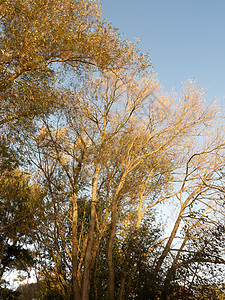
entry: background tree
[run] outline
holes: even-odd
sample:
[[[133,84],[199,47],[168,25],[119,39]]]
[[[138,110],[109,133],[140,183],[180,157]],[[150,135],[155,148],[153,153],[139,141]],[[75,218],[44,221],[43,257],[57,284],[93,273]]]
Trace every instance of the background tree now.
[[[0,227],[0,269],[1,291],[1,296],[2,298],[7,290],[4,288],[5,282],[2,277],[7,271],[18,270],[28,271],[29,269],[34,263],[32,252],[27,247],[27,245],[32,243],[31,232],[35,225],[35,212],[41,203],[42,196],[40,191],[37,186],[31,184],[29,175],[23,172],[19,167],[21,164],[20,157],[16,154],[14,150],[10,148],[6,140],[2,139],[0,145],[1,149],[0,154],[0,167],[1,171],[0,180],[0,214],[1,218]],[[9,289],[6,294],[10,292]]]

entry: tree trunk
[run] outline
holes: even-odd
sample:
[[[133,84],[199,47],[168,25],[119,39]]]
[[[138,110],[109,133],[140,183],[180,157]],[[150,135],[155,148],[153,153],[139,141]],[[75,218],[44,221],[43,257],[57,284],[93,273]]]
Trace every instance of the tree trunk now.
[[[74,194],[71,200],[72,208],[72,286],[73,296],[73,300],[80,300],[80,288],[78,282],[77,270],[78,268],[78,260],[77,262],[78,257],[78,253],[77,234],[78,212],[77,203],[77,194]]]
[[[182,208],[177,219],[175,223],[174,227],[166,245],[163,251],[163,252],[159,258],[155,268],[153,272],[152,279],[151,278],[152,284],[153,286],[154,284],[156,279],[159,271],[170,249],[172,243],[175,237],[179,227],[184,211]]]
[[[109,300],[114,300],[114,288],[115,290],[114,283],[114,276],[113,257],[113,245],[116,232],[116,203],[113,203],[112,213],[111,222],[111,229],[109,242],[108,247],[108,251],[107,255],[108,263],[109,281],[108,291],[109,293]]]
[[[174,227],[166,245],[162,254],[158,260],[158,261],[154,270],[153,273],[151,281],[152,281],[152,286],[154,286],[155,281],[157,277],[159,271],[164,261],[164,260],[168,254],[169,251],[172,243],[175,237],[180,225],[185,209],[189,203],[192,198],[200,191],[201,187],[201,186],[191,193],[185,201],[185,202],[181,204],[181,207],[180,212],[176,221],[174,225]]]
[[[119,300],[123,300],[123,295],[125,286],[126,278],[126,274],[123,274],[123,276],[121,280],[120,290],[119,295]]]
[[[109,240],[107,256],[108,263],[109,281],[108,292],[109,300],[114,300],[115,296],[115,289],[114,276],[113,257],[113,246],[116,233],[116,226],[117,210],[117,206],[120,192],[123,187],[127,173],[124,173],[121,178],[113,199],[112,204],[112,209],[111,224],[111,228]]]
[[[91,266],[92,254],[93,242],[95,225],[96,215],[96,211],[97,193],[97,189],[98,179],[100,171],[100,162],[98,162],[96,166],[95,172],[93,180],[92,191],[92,201],[91,212],[89,228],[88,238],[86,254],[85,253],[84,271],[82,285],[82,300],[87,300],[89,299],[90,281],[90,272]]]

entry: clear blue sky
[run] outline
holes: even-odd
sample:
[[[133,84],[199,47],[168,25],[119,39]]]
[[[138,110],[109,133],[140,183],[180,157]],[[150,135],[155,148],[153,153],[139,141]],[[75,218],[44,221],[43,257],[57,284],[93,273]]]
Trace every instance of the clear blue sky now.
[[[225,0],[102,0],[102,17],[112,22],[113,27],[118,28],[120,32],[124,33],[126,37],[133,41],[137,38],[141,38],[140,47],[142,52],[146,52],[150,49],[150,57],[155,70],[158,73],[161,84],[165,87],[165,91],[169,91],[173,88],[179,89],[183,81],[194,78],[199,82],[201,87],[207,89],[208,98],[219,97],[221,102],[225,102]]]

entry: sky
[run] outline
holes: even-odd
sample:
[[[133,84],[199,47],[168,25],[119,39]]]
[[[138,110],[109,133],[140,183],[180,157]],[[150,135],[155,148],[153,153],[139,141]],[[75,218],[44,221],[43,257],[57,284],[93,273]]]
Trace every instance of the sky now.
[[[197,80],[201,87],[205,89],[209,100],[217,98],[222,105],[225,100],[225,0],[101,0],[102,8],[102,17],[108,21],[129,39],[134,42],[137,38],[141,38],[139,45],[141,52],[146,53],[150,48],[150,56],[154,69],[158,74],[159,79],[166,92],[170,92],[172,89],[179,90],[182,82],[189,80]]]

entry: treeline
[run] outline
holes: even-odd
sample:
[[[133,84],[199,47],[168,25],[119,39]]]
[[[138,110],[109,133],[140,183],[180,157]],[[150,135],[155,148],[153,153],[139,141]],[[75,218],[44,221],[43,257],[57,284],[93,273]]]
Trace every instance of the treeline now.
[[[138,46],[123,38],[111,25],[101,19],[99,1],[47,0],[8,0],[0,2],[0,100],[0,202],[1,223],[0,227],[1,291],[2,299],[16,299],[20,295],[6,288],[4,276],[10,270],[22,270],[28,274],[33,270],[38,278],[35,288],[39,299],[189,299],[224,299],[224,134],[218,107],[206,102],[204,93],[196,82],[186,82],[178,93],[168,94],[163,93],[148,56],[140,53]],[[24,295],[28,292],[24,286],[17,290]],[[159,215],[160,210],[166,211],[168,219]]]

